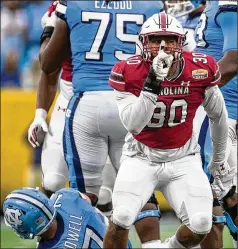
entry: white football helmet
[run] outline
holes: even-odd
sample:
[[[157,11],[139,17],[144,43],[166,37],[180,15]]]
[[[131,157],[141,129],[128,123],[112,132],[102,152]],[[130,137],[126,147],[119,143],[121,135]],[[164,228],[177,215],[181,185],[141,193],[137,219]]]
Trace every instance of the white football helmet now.
[[[183,28],[179,21],[174,17],[170,15],[163,12],[161,13],[155,14],[148,19],[147,20],[143,25],[141,29],[141,31],[139,35],[139,39],[142,44],[142,55],[147,59],[151,59],[151,49],[149,45],[149,37],[152,36],[176,36],[177,38],[177,46],[175,47],[165,47],[164,50],[166,52],[173,53],[174,57],[175,57],[175,61],[181,59],[182,52],[185,40],[186,40]]]

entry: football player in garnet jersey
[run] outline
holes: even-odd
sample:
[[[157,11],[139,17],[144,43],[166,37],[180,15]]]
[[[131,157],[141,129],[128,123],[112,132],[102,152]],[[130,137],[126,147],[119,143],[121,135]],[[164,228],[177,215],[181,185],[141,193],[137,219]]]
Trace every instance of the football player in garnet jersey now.
[[[121,120],[128,131],[121,160],[121,164],[116,181],[113,194],[113,212],[112,221],[107,231],[104,241],[104,248],[126,248],[129,230],[141,208],[147,201],[153,191],[157,188],[162,192],[182,223],[174,236],[165,242],[157,241],[156,248],[188,248],[196,246],[206,237],[212,226],[212,209],[213,199],[210,184],[202,168],[200,153],[200,148],[193,133],[193,118],[198,107],[202,104],[210,120],[211,132],[213,147],[213,157],[208,169],[218,181],[229,172],[229,167],[225,161],[225,151],[228,132],[228,117],[223,97],[217,85],[220,79],[220,75],[217,64],[214,58],[203,54],[183,51],[184,33],[182,26],[175,18],[164,13],[154,15],[143,24],[140,34],[140,40],[142,44],[142,55],[133,57],[118,63],[113,67],[109,81],[115,92]],[[153,247],[148,243],[147,248]]]

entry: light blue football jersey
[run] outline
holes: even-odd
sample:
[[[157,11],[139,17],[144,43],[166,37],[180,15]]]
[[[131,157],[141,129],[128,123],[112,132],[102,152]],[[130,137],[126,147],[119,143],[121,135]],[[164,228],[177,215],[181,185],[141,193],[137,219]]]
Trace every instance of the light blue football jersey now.
[[[103,240],[107,227],[107,218],[101,214],[99,210],[89,204],[87,200],[83,199],[78,191],[71,188],[66,188],[58,191],[53,195],[49,201],[53,204],[57,211],[57,231],[53,239],[49,240],[41,240],[38,245],[38,248],[89,248],[94,249],[99,248],[103,248]],[[131,244],[128,240],[128,248],[131,248]]]
[[[96,209],[89,204],[85,199],[81,198],[79,192],[73,189],[67,189],[63,189],[58,191],[51,197],[50,202],[52,202],[57,210],[57,219],[58,225],[56,234],[53,239],[44,241],[42,239],[39,243],[38,248],[103,248],[103,238],[106,230],[105,217],[96,211]]]
[[[69,27],[73,69],[73,89],[74,93],[78,93],[86,91],[101,91],[112,90],[108,83],[108,79],[113,65],[119,61],[140,53],[139,47],[135,47],[141,27],[145,20],[154,14],[162,11],[163,7],[162,1],[111,1],[107,6],[105,1],[97,0],[99,1],[61,1],[57,8],[57,14],[60,18],[64,19]]]
[[[195,51],[211,55],[218,61],[223,57],[224,53],[230,50],[237,50],[237,1],[233,1],[207,1],[206,8],[201,16],[199,24],[196,29],[196,37],[197,47]],[[229,117],[233,119],[237,119],[237,77],[234,77],[231,81],[221,88],[225,101],[228,112]]]

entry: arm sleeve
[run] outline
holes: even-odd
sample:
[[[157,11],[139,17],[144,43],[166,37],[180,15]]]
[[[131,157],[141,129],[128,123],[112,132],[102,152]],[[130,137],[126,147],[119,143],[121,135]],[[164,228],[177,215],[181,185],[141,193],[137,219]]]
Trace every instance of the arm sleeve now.
[[[203,104],[203,106],[209,118],[210,127],[211,131],[211,136],[213,148],[213,161],[216,162],[221,162],[225,159],[225,155],[227,143],[228,131],[228,116],[223,97],[217,85],[212,87],[208,88],[205,93],[205,98]]]
[[[129,132],[138,134],[142,131],[144,127],[148,124],[153,115],[154,111],[156,107],[157,95],[150,93],[142,91],[139,97],[137,97],[131,93],[127,92],[116,91],[116,98],[119,111],[119,115],[122,122],[125,127]]]
[[[215,20],[216,20],[217,25],[222,29],[223,37],[224,35],[223,53],[225,54],[227,51],[232,50],[237,50],[237,12],[229,11],[223,11],[219,13],[218,13]]]

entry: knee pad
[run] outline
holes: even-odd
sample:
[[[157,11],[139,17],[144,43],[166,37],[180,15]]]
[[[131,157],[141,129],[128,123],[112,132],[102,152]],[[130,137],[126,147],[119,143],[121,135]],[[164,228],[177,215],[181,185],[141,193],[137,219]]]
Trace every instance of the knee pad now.
[[[200,212],[196,214],[190,219],[190,227],[193,232],[197,234],[207,234],[211,230],[212,224],[212,215],[209,214],[204,212]]]
[[[132,213],[131,209],[125,206],[118,206],[120,207],[116,207],[113,211],[113,215],[112,218],[113,223],[120,226],[121,227],[126,229],[130,229],[131,226],[135,220],[135,218],[137,214]]]
[[[112,190],[110,188],[102,186],[100,189],[99,196],[98,205],[104,205],[110,203],[112,200]]]
[[[44,175],[42,183],[42,187],[46,190],[48,191],[55,192],[60,189],[64,188],[67,180],[65,176],[61,174],[55,173],[49,173],[45,175]]]

